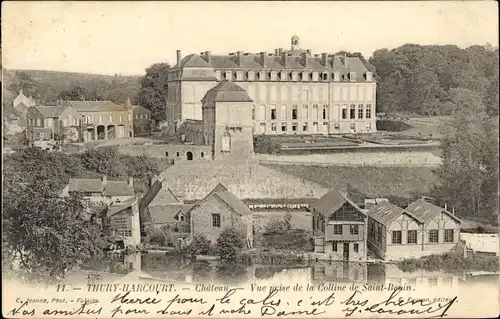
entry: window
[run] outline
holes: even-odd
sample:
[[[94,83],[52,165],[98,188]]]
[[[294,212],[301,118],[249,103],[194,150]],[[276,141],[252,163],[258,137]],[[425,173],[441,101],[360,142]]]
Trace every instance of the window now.
[[[41,120],[39,118],[35,121],[37,122],[37,126],[41,126]]]
[[[342,107],[342,119],[347,119],[347,105],[344,104]]]
[[[176,156],[179,157],[180,156],[179,152],[176,152]]]
[[[281,126],[281,131],[286,132],[287,130],[287,125],[284,121]]]
[[[317,119],[318,117],[318,106],[319,105],[315,104],[313,106],[313,113],[312,117],[313,119]]]
[[[220,228],[221,226],[221,218],[220,214],[212,214],[212,223],[213,227],[217,227]]]
[[[123,117],[124,116],[120,115],[120,122],[123,122]]]
[[[201,158],[204,158],[204,152],[201,152],[200,156],[201,154]]]
[[[363,104],[359,104],[358,107],[358,119],[363,119]]]
[[[144,114],[145,119],[148,119],[148,114]]]
[[[454,241],[454,230],[452,229],[445,229],[444,234],[444,242],[449,243],[453,243]]]
[[[296,132],[297,130],[297,123],[292,123],[292,131]]]
[[[354,243],[353,248],[354,252],[358,253],[359,251],[359,244],[358,243]]]
[[[323,108],[322,115],[322,119],[327,119],[328,107],[328,105],[324,105]]]
[[[29,119],[29,124],[32,126],[34,126],[34,119]]]
[[[351,104],[350,107],[350,119],[355,119],[355,104]]]
[[[133,119],[132,120],[132,116],[130,113],[128,116],[128,121],[132,121]]]
[[[308,124],[307,123],[303,123],[303,131],[307,131],[308,129]]]
[[[113,116],[111,115],[109,115],[109,121],[112,122],[113,120]]]
[[[392,231],[392,244],[401,244],[402,242],[402,232],[400,231]]]
[[[297,119],[297,105],[293,105],[292,108],[292,119],[295,120]]]
[[[407,243],[410,244],[417,244],[417,231],[415,230],[408,230],[407,236],[408,234]]]
[[[99,123],[102,123],[103,119],[103,116],[99,116]]]
[[[367,104],[366,106],[365,117],[367,119],[371,119],[371,104]]]
[[[76,118],[75,117],[73,121],[75,126],[79,125],[78,124],[78,119]]]
[[[350,123],[350,129],[355,130],[356,128],[356,123]]]
[[[139,115],[137,113],[135,117],[137,119],[139,119]]]
[[[167,150],[165,153],[165,157],[166,155],[168,158],[169,154]]]
[[[256,108],[252,107],[252,120],[255,120],[255,109]]]
[[[277,129],[276,124],[277,123],[271,123],[271,130],[272,132],[276,132]]]
[[[342,230],[342,225],[334,225],[334,230],[333,228],[334,234],[338,235],[342,235],[343,231]]]
[[[180,218],[181,221],[184,221],[185,219],[184,215],[181,215]]]
[[[143,119],[143,114],[140,114],[140,119]]]
[[[432,243],[438,243],[439,239],[439,234],[438,230],[430,230],[429,233],[429,242]]]
[[[332,251],[337,252],[338,250],[338,243],[337,241],[333,241],[332,244]]]
[[[46,121],[46,125],[49,127],[53,125],[53,119],[51,118],[47,118]]]
[[[336,122],[335,124],[334,122],[334,128],[336,129],[340,129],[340,123]]]
[[[372,127],[372,123],[366,123],[366,130],[371,131]]]
[[[359,233],[359,226],[357,225],[350,225],[350,234],[353,235],[358,235]]]
[[[429,287],[437,287],[438,279],[438,278],[433,277],[428,279],[428,283]]]
[[[271,120],[276,120],[276,107],[277,106],[273,105],[271,107]]]
[[[328,73],[322,73],[322,79],[326,81],[327,79],[328,81]]]
[[[356,80],[356,73],[354,72],[350,72],[350,73],[349,77],[351,82],[355,82]]]

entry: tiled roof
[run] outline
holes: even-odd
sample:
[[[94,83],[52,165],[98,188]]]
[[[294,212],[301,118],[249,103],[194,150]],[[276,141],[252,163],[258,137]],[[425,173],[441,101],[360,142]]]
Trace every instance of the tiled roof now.
[[[103,188],[103,182],[99,179],[70,179],[69,182],[69,191],[72,192],[87,192],[98,193],[102,192]]]
[[[248,206],[244,202],[239,199],[233,194],[226,189],[223,185],[219,184],[216,187],[208,196],[212,195],[217,197],[226,203],[230,207],[238,214],[242,216],[249,215],[253,213]]]
[[[110,217],[132,206],[136,202],[136,198],[132,198],[120,203],[115,203],[111,205],[110,206],[107,213],[107,217]]]
[[[203,58],[196,54],[191,54],[184,57],[181,61],[181,67],[210,67],[212,66],[203,59]]]
[[[104,184],[104,187],[103,192],[104,196],[133,196],[134,194],[134,190],[133,186],[129,185],[128,182],[122,181],[108,181]]]
[[[124,111],[125,109],[121,106],[114,103],[110,101],[69,101],[70,104],[79,112],[88,112],[111,111]]]
[[[49,118],[56,118],[60,116],[68,107],[69,106],[35,106],[44,117]]]
[[[180,212],[187,213],[193,205],[158,205],[156,206],[152,206],[148,207],[149,213],[151,218],[151,222],[155,224],[160,224],[176,222],[174,217]]]
[[[130,186],[127,182],[123,181],[108,181],[105,183],[100,179],[70,179],[69,184],[69,192],[80,192],[103,193],[103,196],[134,196],[134,191],[133,186]]]
[[[201,200],[220,183],[224,185],[232,193],[241,200],[267,198],[282,199],[285,203],[287,199],[306,198],[317,199],[329,191],[315,183],[268,168],[253,161],[236,162],[216,161],[187,162],[179,162],[165,170],[162,174],[164,188],[168,188],[181,200]]]
[[[424,222],[428,222],[429,221],[442,212],[446,214],[458,222],[462,222],[458,218],[443,208],[428,202],[424,199],[420,199],[410,204],[405,210],[411,213]]]
[[[412,214],[407,212],[402,208],[388,202],[383,202],[371,207],[368,211],[368,215],[375,220],[382,224],[387,225],[391,222],[396,218],[403,214],[406,214],[415,219],[419,222],[423,222],[421,220]]]
[[[245,90],[233,82],[224,81],[219,83],[214,87],[208,91],[205,95],[202,100],[203,103],[208,102],[209,104],[212,102],[253,102],[253,101]]]
[[[330,216],[332,214],[345,204],[347,201],[346,197],[342,195],[338,190],[332,190],[326,194],[316,201],[311,204],[311,208],[326,216]]]
[[[170,189],[166,188],[164,188],[164,184],[162,181],[162,188],[158,191],[156,195],[152,200],[150,204],[150,206],[160,205],[171,204],[176,204],[180,203],[179,199],[174,195]]]

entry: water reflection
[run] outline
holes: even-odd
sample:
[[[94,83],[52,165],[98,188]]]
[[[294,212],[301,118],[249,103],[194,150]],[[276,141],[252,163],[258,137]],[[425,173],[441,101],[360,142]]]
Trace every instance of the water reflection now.
[[[213,283],[236,284],[248,282],[256,282],[273,280],[279,282],[302,282],[323,283],[327,282],[336,283],[356,283],[404,285],[410,285],[414,287],[436,288],[456,288],[463,282],[473,280],[465,271],[454,273],[447,273],[440,271],[421,270],[412,272],[403,272],[394,264],[373,264],[367,263],[334,261],[328,262],[312,262],[308,264],[290,265],[274,265],[252,264],[248,262],[192,261],[162,254],[150,254],[142,255],[138,253],[128,255],[102,259],[86,265],[85,269],[101,272],[118,274],[120,275],[131,274],[137,277],[143,277],[187,283]]]

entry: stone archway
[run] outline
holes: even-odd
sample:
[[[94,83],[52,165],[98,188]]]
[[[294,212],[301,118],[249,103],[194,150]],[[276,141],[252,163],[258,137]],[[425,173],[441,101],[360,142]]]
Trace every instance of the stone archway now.
[[[193,159],[193,153],[191,151],[187,151],[189,152],[186,152],[186,157],[188,161],[194,160]]]
[[[111,140],[111,139],[115,139],[116,137],[116,126],[114,125],[108,125],[107,128],[107,138]]]
[[[97,132],[97,140],[102,140],[106,139],[106,127],[103,125],[99,125],[96,130]]]

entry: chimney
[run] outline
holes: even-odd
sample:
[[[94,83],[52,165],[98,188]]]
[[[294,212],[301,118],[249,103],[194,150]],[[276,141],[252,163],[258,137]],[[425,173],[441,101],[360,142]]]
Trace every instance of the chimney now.
[[[344,64],[347,68],[348,64],[347,55],[348,54],[344,53]]]
[[[311,49],[307,49],[306,52],[308,56],[311,56],[311,52],[312,54]]]
[[[278,49],[275,49],[275,56],[280,56],[280,49],[276,48]]]
[[[132,187],[133,187],[133,177],[129,177],[128,180],[128,185]]]
[[[241,57],[243,54],[243,52],[241,51],[237,51],[237,63],[240,67],[241,65]]]
[[[265,52],[260,52],[259,54],[260,58],[260,62],[263,67],[266,67],[266,59],[267,53]]]
[[[326,67],[327,66],[328,58],[328,53],[322,53],[321,55],[322,65]]]
[[[21,88],[19,92],[19,95],[23,95],[23,89]]]
[[[282,65],[286,67],[288,58],[288,54],[287,52],[283,52],[282,50],[281,55],[281,61]]]
[[[205,51],[204,54],[205,61],[208,63],[211,63],[211,51]]]
[[[303,66],[307,68],[307,62],[308,58],[307,57],[307,53],[301,53],[301,59]]]
[[[104,174],[101,178],[101,180],[104,184],[107,183],[107,176],[105,175]]]
[[[177,67],[180,68],[181,60],[181,50],[177,50],[176,53],[177,51]]]
[[[447,203],[445,201],[444,208],[446,211],[447,209]]]

